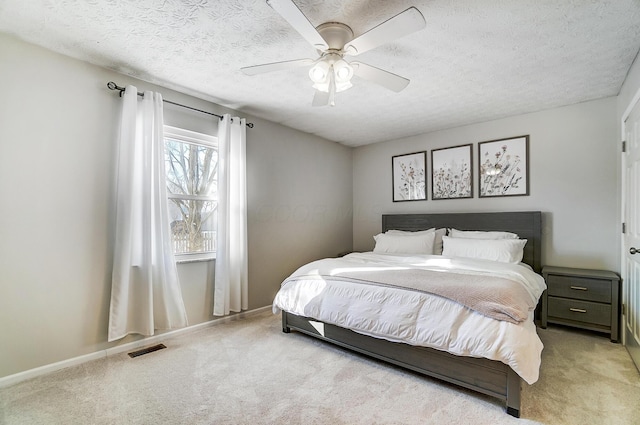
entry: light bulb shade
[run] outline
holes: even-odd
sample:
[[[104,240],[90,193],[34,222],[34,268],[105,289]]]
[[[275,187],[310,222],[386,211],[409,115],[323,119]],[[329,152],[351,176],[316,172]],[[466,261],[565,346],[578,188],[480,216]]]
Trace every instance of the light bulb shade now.
[[[336,92],[341,92],[353,87],[352,83],[349,81],[344,82],[340,82],[336,81]]]
[[[326,62],[320,59],[309,71],[309,76],[312,81],[316,84],[328,83],[328,78],[330,69],[330,65]]]
[[[350,83],[351,78],[353,77],[354,71],[352,67],[345,61],[345,60],[341,59],[336,61],[333,65],[335,75],[336,83]]]
[[[314,83],[312,87],[317,90],[323,92],[329,92],[329,85],[328,80],[327,82],[319,83]]]

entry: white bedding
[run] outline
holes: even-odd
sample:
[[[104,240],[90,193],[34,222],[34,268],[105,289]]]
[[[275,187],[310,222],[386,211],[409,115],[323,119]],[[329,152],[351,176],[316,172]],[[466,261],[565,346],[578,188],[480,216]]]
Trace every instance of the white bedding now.
[[[373,270],[388,270],[413,268],[460,273],[495,275],[512,280],[526,288],[535,306],[545,287],[544,279],[526,265],[501,263],[485,260],[425,255],[409,256],[368,253],[353,253],[341,258],[319,260],[301,267],[286,280],[274,299],[273,310],[275,314],[281,310],[347,328],[363,334],[392,341],[430,347],[463,356],[482,357],[503,362],[508,365],[529,384],[536,382],[539,376],[540,358],[543,345],[537,335],[531,310],[530,319],[518,324],[488,318],[448,299],[427,293],[392,287],[369,285],[341,280],[336,274],[344,271]],[[309,276],[309,278],[294,280],[290,278]]]

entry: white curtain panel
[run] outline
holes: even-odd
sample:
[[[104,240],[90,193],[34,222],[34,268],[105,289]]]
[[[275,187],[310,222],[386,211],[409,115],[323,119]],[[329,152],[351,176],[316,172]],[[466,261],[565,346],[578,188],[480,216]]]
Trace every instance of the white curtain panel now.
[[[187,326],[187,318],[178,278],[176,264],[172,249],[167,200],[163,132],[163,102],[160,94],[147,91],[139,101],[136,86],[127,86],[122,99],[121,127],[118,140],[115,239],[108,340],[113,341],[132,333],[152,336],[155,329],[173,329]]]
[[[219,316],[248,309],[247,209],[246,192],[246,120],[230,116],[226,113],[220,123],[218,136],[219,150],[218,183],[218,208],[217,247],[215,267],[214,315]]]

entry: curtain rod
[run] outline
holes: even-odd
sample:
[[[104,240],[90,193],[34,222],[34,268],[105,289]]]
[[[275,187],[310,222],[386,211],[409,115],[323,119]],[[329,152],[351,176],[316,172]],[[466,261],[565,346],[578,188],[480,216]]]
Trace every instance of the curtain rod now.
[[[210,112],[202,110],[192,107],[167,100],[163,98],[163,102],[195,111],[210,115],[217,117],[222,120],[223,116]],[[117,84],[112,81],[107,83],[107,87],[111,90],[115,90],[119,91],[119,95],[122,96],[122,94],[125,90],[125,87],[118,86]],[[246,123],[246,127],[253,128],[254,124],[249,122],[250,123]],[[137,92],[137,95],[143,97],[145,93]]]

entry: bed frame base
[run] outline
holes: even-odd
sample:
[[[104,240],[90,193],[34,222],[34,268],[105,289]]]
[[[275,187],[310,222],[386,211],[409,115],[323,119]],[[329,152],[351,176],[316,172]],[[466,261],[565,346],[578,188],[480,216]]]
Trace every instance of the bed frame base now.
[[[360,334],[346,329],[282,311],[282,332],[289,333],[292,329],[337,345],[410,370],[498,398],[506,402],[506,410],[509,415],[520,418],[520,400],[521,378],[508,366],[500,362],[482,358],[462,357],[426,347],[420,347],[397,343]]]

